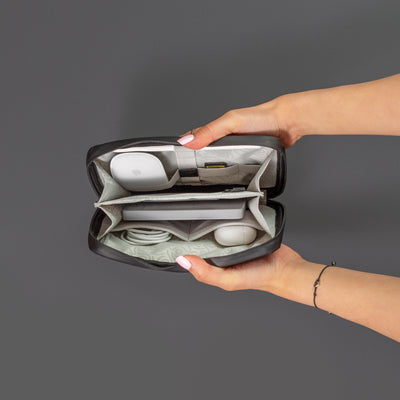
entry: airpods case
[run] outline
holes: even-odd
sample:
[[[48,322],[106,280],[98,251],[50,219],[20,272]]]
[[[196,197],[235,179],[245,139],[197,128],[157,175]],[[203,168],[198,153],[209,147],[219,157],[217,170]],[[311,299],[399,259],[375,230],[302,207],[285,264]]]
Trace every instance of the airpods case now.
[[[88,238],[89,247],[94,253],[113,260],[144,268],[163,271],[186,272],[175,261],[176,257],[187,254],[196,254],[217,267],[225,267],[251,260],[273,252],[280,247],[285,223],[285,211],[283,205],[273,199],[283,192],[286,179],[286,161],[285,150],[278,138],[255,135],[229,135],[200,150],[192,150],[180,145],[175,137],[160,137],[138,138],[109,142],[89,148],[86,163],[89,180],[97,196],[95,211],[90,224]],[[241,198],[246,206],[242,219],[225,219],[140,221],[136,220],[127,221],[123,219],[123,210],[126,205],[154,202],[194,201],[200,203],[210,200],[224,200],[229,202]],[[117,156],[126,153],[141,153],[155,157],[161,162],[165,172],[162,181],[155,180],[146,184],[126,186],[117,181],[110,168],[111,161]],[[256,232],[255,240],[248,244],[223,246],[215,240],[214,231],[222,232],[231,226],[252,227]],[[168,236],[169,240],[144,245],[140,242],[136,244],[126,240],[130,233],[149,228],[155,231],[155,238]],[[137,168],[133,166],[132,171],[137,173]]]

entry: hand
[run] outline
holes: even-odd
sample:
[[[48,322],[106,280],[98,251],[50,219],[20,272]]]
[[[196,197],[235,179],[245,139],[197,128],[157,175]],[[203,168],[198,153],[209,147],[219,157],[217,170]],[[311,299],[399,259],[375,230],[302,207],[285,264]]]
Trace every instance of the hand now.
[[[217,119],[184,134],[178,141],[180,144],[192,149],[201,149],[216,140],[230,134],[239,134],[266,135],[278,137],[287,148],[292,145],[302,136],[298,133],[294,133],[294,126],[289,119],[291,112],[289,111],[290,101],[290,95],[285,95],[266,103],[251,107],[232,110],[227,112]]]
[[[260,257],[256,259],[230,267],[223,268],[210,265],[206,261],[199,257],[194,255],[189,255],[177,258],[178,264],[189,271],[198,281],[222,288],[228,291],[250,289],[268,291],[280,295],[285,286],[285,282],[291,273],[303,266],[307,263],[299,254],[287,246],[283,245],[272,254]]]
[[[256,106],[229,111],[217,119],[203,126],[186,133],[178,140],[180,144],[192,149],[200,149],[220,138],[229,134],[260,134],[278,137],[286,147],[293,145],[301,136],[292,133],[291,125],[285,115],[290,115],[289,108],[288,96],[283,96],[269,102]],[[274,254],[264,256],[254,260],[227,268],[221,268],[209,265],[200,257],[192,255],[177,258],[177,262],[183,267],[188,269],[198,281],[230,290],[253,289],[271,291],[276,290],[283,280],[284,273],[291,264],[300,263],[304,261],[298,254],[283,244]]]

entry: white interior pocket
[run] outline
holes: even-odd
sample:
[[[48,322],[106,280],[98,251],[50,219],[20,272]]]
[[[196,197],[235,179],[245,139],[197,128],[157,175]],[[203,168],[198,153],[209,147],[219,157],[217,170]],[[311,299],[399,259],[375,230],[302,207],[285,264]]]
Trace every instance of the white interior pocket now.
[[[122,210],[124,205],[147,201],[156,202],[188,201],[186,200],[202,201],[224,199],[245,199],[254,197],[258,198],[262,196],[262,193],[251,192],[247,191],[224,191],[220,192],[183,193],[165,193],[149,194],[135,195],[113,200],[95,203],[95,206],[103,210],[106,215],[104,219],[97,238],[101,238],[117,226],[122,219]]]
[[[273,149],[257,146],[212,146],[197,150],[193,150],[177,145],[163,145],[157,146],[135,147],[115,150],[98,157],[94,162],[104,187],[99,202],[128,196],[129,192],[119,185],[111,176],[109,165],[111,160],[115,155],[126,152],[145,152],[153,155],[161,160],[170,182],[151,189],[153,191],[164,190],[177,185],[192,185],[196,186],[218,184],[239,184],[246,185],[250,183],[252,179],[266,159],[270,159],[268,173],[263,173],[258,177],[258,181],[262,180],[263,187],[270,187],[275,185],[276,175],[277,152]],[[195,169],[199,172],[197,177],[189,177],[179,176],[182,170]],[[226,168],[206,168],[206,163],[218,163],[224,161]]]
[[[253,177],[249,184],[246,190],[259,192],[261,191],[260,186],[260,180],[267,168],[271,163],[273,158],[273,153],[270,153],[264,161],[261,166],[259,166],[258,170]]]
[[[259,169],[261,165],[255,165],[238,164],[222,168],[197,168],[199,179],[202,184],[225,184],[248,185],[251,181],[255,174]]]
[[[133,228],[138,228],[160,230],[170,233],[183,240],[190,241],[196,240],[220,227],[233,226],[246,226],[254,228],[261,231],[264,231],[263,227],[259,224],[250,211],[246,210],[243,218],[236,220],[210,220],[188,221],[122,221],[111,230],[113,232],[119,232]]]
[[[100,203],[106,201],[124,197],[128,196],[131,193],[125,189],[116,182],[112,177],[110,173],[108,164],[100,160],[95,160],[94,162],[97,169],[97,172],[103,186],[103,190],[100,197],[98,201]]]
[[[132,256],[154,261],[174,262],[177,256],[184,254],[194,254],[204,258],[209,257],[222,256],[232,254],[252,248],[262,244],[271,239],[271,236],[263,230],[250,211],[246,211],[244,216],[241,220],[187,221],[151,221],[147,222],[133,221],[122,221],[110,232],[100,240],[107,245]],[[229,226],[248,226],[257,229],[257,237],[253,242],[247,245],[229,246],[222,246],[217,243],[214,238],[214,232],[217,228]],[[123,236],[126,231],[133,228],[139,228],[159,230],[171,233],[173,235],[170,240],[164,242],[148,245],[133,245],[126,241]],[[270,230],[274,232],[275,216],[275,210],[265,206],[262,210],[266,220],[272,225]]]

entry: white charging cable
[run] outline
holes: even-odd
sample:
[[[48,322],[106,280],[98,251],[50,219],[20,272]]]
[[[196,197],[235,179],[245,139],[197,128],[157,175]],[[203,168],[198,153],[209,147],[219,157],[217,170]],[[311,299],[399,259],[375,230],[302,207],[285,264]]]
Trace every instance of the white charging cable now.
[[[125,230],[121,232],[120,238],[124,241],[129,244],[142,245],[148,245],[160,243],[165,242],[171,239],[172,235],[171,233],[161,230],[150,229],[144,228],[131,228]]]

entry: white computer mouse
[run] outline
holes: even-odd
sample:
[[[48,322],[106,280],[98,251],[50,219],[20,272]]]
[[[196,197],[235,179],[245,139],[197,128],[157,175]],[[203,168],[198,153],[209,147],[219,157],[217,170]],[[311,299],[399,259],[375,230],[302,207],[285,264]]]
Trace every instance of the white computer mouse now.
[[[110,166],[111,175],[121,186],[130,191],[143,190],[151,190],[168,182],[168,178],[162,163],[157,157],[151,154],[142,152],[129,152],[116,155],[111,159]]]
[[[214,232],[215,239],[220,245],[225,246],[235,246],[249,244],[255,240],[257,235],[257,229],[247,226],[235,225],[217,228]]]

